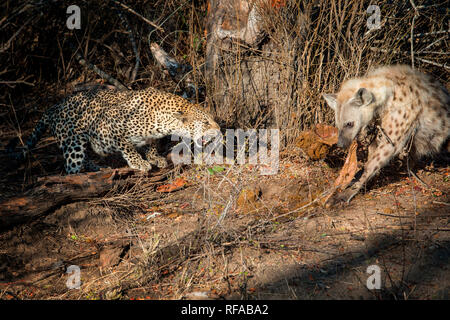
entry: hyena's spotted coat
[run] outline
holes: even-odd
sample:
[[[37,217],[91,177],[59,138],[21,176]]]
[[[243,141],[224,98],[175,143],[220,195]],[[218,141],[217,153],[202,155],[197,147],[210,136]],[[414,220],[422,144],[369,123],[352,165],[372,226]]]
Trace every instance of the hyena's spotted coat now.
[[[414,70],[408,66],[383,66],[369,73],[366,77],[345,81],[337,94],[325,94],[324,97],[328,104],[335,112],[336,125],[339,130],[338,146],[347,148],[354,138],[362,139],[370,127],[377,127],[377,136],[369,147],[368,161],[365,165],[363,174],[359,180],[334,198],[331,202],[345,201],[349,202],[359,191],[366,182],[370,179],[394,157],[403,151],[410,152],[415,158],[438,153],[445,142],[450,138],[450,95],[444,86],[430,76]]]

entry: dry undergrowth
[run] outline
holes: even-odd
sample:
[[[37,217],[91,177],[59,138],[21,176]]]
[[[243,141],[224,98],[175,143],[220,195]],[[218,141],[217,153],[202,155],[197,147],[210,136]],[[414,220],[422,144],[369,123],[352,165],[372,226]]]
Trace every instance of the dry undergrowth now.
[[[448,169],[428,170],[421,173],[427,182],[445,192],[438,194],[409,179],[400,178],[380,179],[368,194],[358,196],[348,208],[327,210],[313,201],[326,189],[332,187],[337,171],[329,168],[324,161],[312,163],[299,157],[281,161],[278,176],[260,176],[258,166],[221,165],[224,170],[208,170],[214,167],[202,166],[174,170],[163,184],[169,185],[182,176],[185,184],[172,193],[157,192],[158,187],[146,185],[145,180],[126,190],[113,190],[103,198],[59,210],[45,219],[47,238],[34,243],[35,248],[56,238],[67,248],[47,255],[52,258],[59,257],[43,272],[32,271],[23,279],[32,284],[35,297],[56,299],[138,299],[225,298],[253,299],[258,298],[335,298],[352,297],[405,299],[445,294],[445,280],[433,290],[428,289],[428,276],[417,277],[418,270],[428,263],[436,263],[435,277],[445,274],[445,268],[439,267],[444,262],[448,227],[448,216],[445,212],[449,185],[438,181],[448,174]],[[64,270],[52,268],[60,260],[63,267],[73,263],[82,266],[82,285],[80,290],[66,290]],[[376,263],[383,271],[383,290],[371,292],[365,288],[365,267]],[[6,291],[23,298],[24,291],[13,291],[21,286],[9,286]]]
[[[415,297],[424,298],[443,297],[448,291],[448,201],[448,168],[424,170],[428,183],[443,191],[428,190],[401,176],[397,169],[377,179],[367,195],[358,195],[348,209],[325,210],[313,201],[336,179],[336,173],[323,162],[313,164],[302,158],[292,145],[301,130],[318,122],[332,122],[332,116],[320,98],[322,92],[336,91],[343,79],[364,73],[371,66],[392,63],[411,63],[411,51],[417,68],[430,72],[448,84],[448,31],[445,2],[415,1],[416,9],[408,1],[392,4],[380,1],[382,29],[368,32],[366,25],[369,1],[288,1],[287,6],[271,12],[264,22],[268,39],[278,42],[298,37],[294,45],[285,42],[278,54],[280,62],[292,66],[286,69],[290,83],[297,84],[290,104],[280,106],[278,122],[286,148],[279,175],[263,178],[255,166],[226,166],[222,173],[200,166],[174,170],[168,180],[182,176],[188,181],[182,190],[162,194],[143,180],[131,188],[114,190],[104,197],[63,207],[49,216],[1,235],[0,260],[2,282],[0,298],[71,298],[75,299],[156,298],[179,299],[195,292],[206,292],[208,297],[263,298]],[[157,1],[152,8],[144,1],[135,1],[129,5],[165,30],[157,32],[132,14],[125,14],[137,40],[141,65],[134,80],[132,74],[136,59],[126,27],[107,1],[79,1],[80,6],[86,5],[85,17],[88,27],[80,32],[66,32],[64,2],[30,1],[2,1],[0,21],[0,108],[2,149],[10,139],[28,133],[43,110],[72,91],[76,84],[98,82],[98,75],[78,63],[69,42],[90,61],[132,89],[150,85],[176,93],[177,85],[161,72],[151,56],[148,44],[155,41],[180,60],[191,63],[199,86],[205,83],[201,70],[204,60],[206,2]],[[29,185],[28,178],[62,171],[53,139],[47,139],[37,147],[38,157],[8,176],[21,190]],[[386,296],[368,291],[363,287],[366,265],[374,263],[383,267]],[[82,265],[83,285],[79,291],[67,291],[65,270],[71,264]],[[308,19],[299,21],[299,11]],[[230,113],[225,105],[222,114]],[[257,119],[249,127],[262,122]],[[10,182],[2,180],[3,188]]]
[[[26,121],[37,118],[46,108],[71,92],[79,85],[87,87],[99,82],[97,74],[78,62],[76,53],[80,54],[89,62],[130,88],[135,89],[150,86],[177,93],[180,87],[163,73],[152,57],[149,47],[151,42],[155,42],[180,61],[193,65],[193,78],[198,87],[209,86],[203,75],[205,52],[206,1],[190,3],[182,0],[158,1],[151,6],[144,1],[133,1],[132,9],[163,29],[157,29],[129,11],[111,6],[110,1],[79,1],[85,23],[83,30],[68,31],[66,25],[65,2],[20,1],[14,2],[2,2],[0,24],[2,46],[0,52],[0,115],[3,119],[2,132],[10,138],[23,135],[32,126]],[[435,2],[423,1],[386,2],[321,0],[301,2],[281,0],[279,8],[262,9],[262,25],[266,35],[266,41],[275,43],[267,59],[275,59],[280,66],[280,75],[292,88],[290,97],[279,97],[276,110],[259,110],[254,118],[242,124],[242,128],[262,126],[273,111],[276,116],[275,125],[282,130],[281,137],[282,145],[292,145],[300,132],[316,123],[333,121],[333,114],[326,107],[321,97],[321,93],[336,91],[344,79],[362,74],[376,65],[398,63],[414,64],[419,69],[431,73],[444,83],[448,83],[447,49],[448,45],[448,15],[444,1]],[[240,114],[239,108],[248,108],[243,105],[212,106],[220,122],[231,123],[228,118]],[[248,48],[237,45],[235,59],[265,58],[265,54],[256,48]],[[367,21],[372,17],[367,11],[369,5],[378,5],[381,13],[379,29],[368,30]],[[239,65],[240,61],[223,62]],[[137,59],[140,67],[135,69]],[[40,92],[47,92],[44,98]]]

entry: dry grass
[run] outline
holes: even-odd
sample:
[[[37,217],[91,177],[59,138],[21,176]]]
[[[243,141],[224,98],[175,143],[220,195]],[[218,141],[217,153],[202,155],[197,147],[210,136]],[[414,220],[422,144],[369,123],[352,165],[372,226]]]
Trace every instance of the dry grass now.
[[[181,298],[187,293],[204,287],[210,290],[215,288],[223,294],[238,292],[241,298],[248,298],[250,275],[260,267],[258,255],[279,253],[280,265],[284,264],[284,251],[299,255],[301,263],[322,263],[332,269],[326,260],[342,256],[332,240],[325,244],[320,234],[334,232],[344,248],[352,240],[352,249],[364,251],[350,235],[367,233],[365,221],[353,226],[355,218],[363,220],[356,212],[345,217],[334,217],[313,206],[299,210],[327,185],[314,177],[325,177],[321,167],[314,172],[304,162],[285,174],[284,181],[289,181],[297,174],[304,190],[302,198],[289,199],[279,204],[272,200],[258,200],[258,206],[235,212],[241,192],[262,178],[244,166],[231,166],[222,175],[212,177],[204,167],[192,168],[186,173],[195,183],[182,193],[162,196],[146,186],[144,181],[127,190],[114,190],[103,198],[87,204],[100,212],[111,212],[115,223],[110,229],[119,237],[130,239],[133,251],[116,270],[107,270],[102,274],[95,274],[76,295],[66,290],[60,273],[54,273],[61,286],[59,298],[88,298],[92,295],[112,299],[134,291],[150,292],[158,285],[168,297]],[[448,58],[448,14],[445,2],[415,1],[416,12],[409,1],[391,3],[367,1],[319,0],[315,1],[287,1],[287,6],[277,10],[266,8],[262,12],[266,43],[272,43],[272,50],[267,55],[259,49],[237,46],[235,60],[226,63],[239,65],[242,59],[252,59],[256,56],[277,63],[284,96],[274,100],[277,110],[259,109],[255,96],[246,97],[248,104],[240,105],[238,100],[226,105],[212,106],[222,123],[243,128],[271,125],[281,128],[283,145],[291,145],[301,130],[319,122],[333,123],[333,116],[326,108],[321,93],[336,91],[344,79],[365,73],[370,68],[380,64],[401,63],[411,64],[412,48],[415,67],[430,72],[448,85],[448,67],[444,66]],[[65,8],[73,3],[36,1],[3,1],[0,5],[0,108],[2,144],[10,138],[29,132],[35,119],[50,105],[72,91],[75,84],[98,82],[98,75],[79,64],[69,43],[88,60],[130,88],[136,89],[150,85],[176,93],[179,87],[160,71],[150,53],[149,44],[155,40],[172,55],[191,64],[198,84],[207,86],[212,98],[220,93],[215,92],[201,72],[204,64],[206,1],[158,0],[150,4],[146,1],[133,1],[129,6],[165,30],[156,30],[129,12],[125,14],[137,41],[141,65],[134,80],[132,75],[136,56],[131,45],[127,29],[108,1],[80,1],[85,29],[67,32]],[[381,29],[368,32],[366,10],[369,4],[379,4],[381,11]],[[320,213],[320,221],[311,229],[304,214]],[[155,223],[147,216],[159,210],[166,210],[163,218]],[[334,223],[343,221],[349,225],[342,236],[335,230]],[[378,221],[374,234],[387,228],[385,221]],[[296,292],[288,293],[288,298],[296,298],[302,291],[295,287]],[[253,114],[250,118],[241,117],[251,105]],[[191,203],[190,209],[179,210],[180,203]],[[284,194],[290,185],[284,185],[276,196]],[[165,217],[180,211],[181,219]],[[308,257],[308,252],[316,252],[322,259]],[[229,74],[230,79],[239,84],[239,77]],[[284,214],[282,224],[274,218]],[[286,278],[296,279],[295,275],[286,273]],[[95,265],[87,271],[98,272]],[[411,31],[415,39],[411,48]],[[61,222],[61,231],[68,227]],[[182,172],[174,171],[173,178]],[[330,253],[323,257],[321,251]],[[399,226],[392,223],[393,230]],[[371,218],[377,215],[371,211]]]
[[[318,163],[312,165],[303,160],[297,162],[284,162],[278,179],[260,177],[257,169],[246,166],[227,166],[227,170],[217,175],[210,175],[204,166],[193,167],[181,173],[190,183],[185,190],[154,199],[155,191],[141,183],[123,195],[127,202],[119,194],[90,202],[88,206],[98,212],[104,211],[103,207],[109,207],[114,219],[108,226],[111,231],[107,241],[99,236],[99,226],[92,225],[90,231],[74,226],[74,233],[94,239],[97,244],[107,248],[127,239],[130,248],[118,266],[99,268],[94,264],[83,269],[85,282],[79,291],[52,288],[52,298],[77,299],[96,298],[109,299],[147,297],[154,299],[181,299],[195,292],[202,292],[213,298],[224,297],[237,299],[274,298],[294,299],[319,298],[340,298],[360,294],[365,298],[392,299],[408,299],[410,292],[412,297],[426,297],[407,288],[414,281],[407,278],[407,272],[415,273],[414,251],[424,255],[423,243],[429,243],[431,234],[435,243],[445,246],[448,230],[445,225],[448,215],[442,210],[425,205],[416,216],[410,200],[393,196],[391,191],[381,188],[363,197],[359,197],[355,205],[346,210],[331,211],[315,206],[299,209],[326,186],[326,182],[313,177],[332,178],[333,174],[327,167]],[[383,270],[383,291],[365,292],[366,266],[377,263]],[[270,186],[248,205],[239,201],[240,195],[256,186]],[[390,215],[384,216],[378,212],[388,212],[397,201],[403,202]],[[298,277],[294,269],[311,275]],[[358,293],[348,292],[349,283]],[[60,227],[65,233],[66,223],[62,221]],[[65,279],[51,278],[51,284]],[[162,214],[148,219],[156,211]],[[330,291],[323,289],[326,284],[332,287]],[[419,287],[424,287],[419,276]],[[127,215],[129,209],[133,214]]]
[[[161,0],[150,5],[144,1],[133,2],[131,8],[162,29],[156,29],[139,17],[125,10],[121,10],[124,21],[109,1],[90,2],[82,1],[78,4],[82,10],[82,30],[67,31],[65,10],[68,4],[36,1],[3,2],[0,23],[2,49],[0,53],[0,114],[8,125],[2,129],[9,135],[20,135],[23,122],[37,110],[39,115],[42,110],[69,93],[80,83],[98,82],[98,75],[79,64],[75,57],[75,52],[80,53],[88,61],[115,78],[129,88],[141,88],[150,85],[176,93],[180,88],[161,72],[150,53],[149,43],[155,41],[178,59],[192,64],[194,78],[200,86],[207,85],[209,97],[207,101],[219,120],[228,127],[277,127],[282,129],[282,146],[291,144],[300,131],[318,122],[333,122],[333,117],[322,101],[321,94],[337,90],[343,79],[363,74],[376,65],[398,63],[414,63],[417,68],[431,73],[448,84],[448,14],[444,1],[407,1],[388,4],[384,2],[323,0],[317,1],[286,1],[286,6],[279,9],[263,7],[260,11],[265,38],[263,47],[251,48],[242,44],[231,46],[235,53],[224,64],[237,65],[258,60],[264,65],[264,59],[276,63],[275,74],[266,75],[267,86],[273,85],[273,77],[279,77],[278,97],[249,93],[243,98],[238,90],[225,105],[214,105],[215,96],[222,94],[214,91],[214,85],[205,79],[202,70],[205,58],[206,1]],[[370,16],[366,11],[369,5],[379,5],[381,12],[381,28],[369,31],[366,24]],[[135,73],[136,55],[130,42],[129,30],[133,32],[141,66]],[[239,71],[226,76],[232,88],[240,86]],[[411,46],[411,35],[415,38]],[[45,97],[39,94],[47,91]]]
[[[433,74],[446,84],[449,80],[447,66],[449,33],[448,26],[448,14],[444,2],[416,1],[416,11],[408,1],[389,4],[384,2],[322,0],[302,2],[288,0],[285,7],[279,9],[265,8],[260,13],[267,39],[257,48],[250,48],[244,44],[233,43],[229,50],[234,53],[223,61],[224,78],[236,92],[225,104],[216,106],[216,110],[220,118],[228,125],[242,127],[276,127],[282,129],[282,141],[284,146],[291,144],[302,130],[320,122],[333,123],[333,115],[325,105],[321,97],[323,93],[337,91],[343,80],[352,77],[362,75],[368,70],[378,65],[404,63],[412,65],[411,52],[413,53],[415,67]],[[272,86],[276,86],[275,93],[253,92],[249,85],[245,97],[241,97],[241,72],[245,72],[245,65],[253,63],[256,68],[265,68],[268,92]],[[371,15],[366,12],[369,5],[379,5],[381,14],[380,29],[368,30],[367,23]],[[210,91],[210,95],[214,101],[215,92],[213,87]],[[263,77],[255,71],[253,78]],[[411,47],[411,33],[415,38]],[[277,72],[272,73],[273,63]]]

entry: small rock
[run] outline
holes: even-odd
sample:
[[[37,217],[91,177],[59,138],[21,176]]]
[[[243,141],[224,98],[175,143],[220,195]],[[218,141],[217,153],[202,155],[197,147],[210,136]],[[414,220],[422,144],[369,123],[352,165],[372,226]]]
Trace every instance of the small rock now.
[[[187,300],[214,300],[219,298],[217,295],[212,293],[213,292],[199,291],[195,291],[193,292],[187,293],[183,298]]]
[[[124,249],[121,245],[120,247],[106,247],[102,249],[101,250],[99,254],[99,266],[103,268],[115,266],[119,264],[121,258],[120,256]]]

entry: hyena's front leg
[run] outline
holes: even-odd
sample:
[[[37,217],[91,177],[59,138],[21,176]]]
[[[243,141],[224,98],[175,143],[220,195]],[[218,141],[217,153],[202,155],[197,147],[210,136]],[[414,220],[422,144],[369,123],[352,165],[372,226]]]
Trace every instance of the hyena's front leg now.
[[[395,147],[391,144],[387,142],[374,141],[374,145],[371,145],[369,148],[368,160],[364,167],[364,171],[360,179],[351,186],[340,193],[336,194],[331,201],[333,205],[334,204],[343,201],[348,203],[374,175],[390,161],[395,155],[398,152]]]

